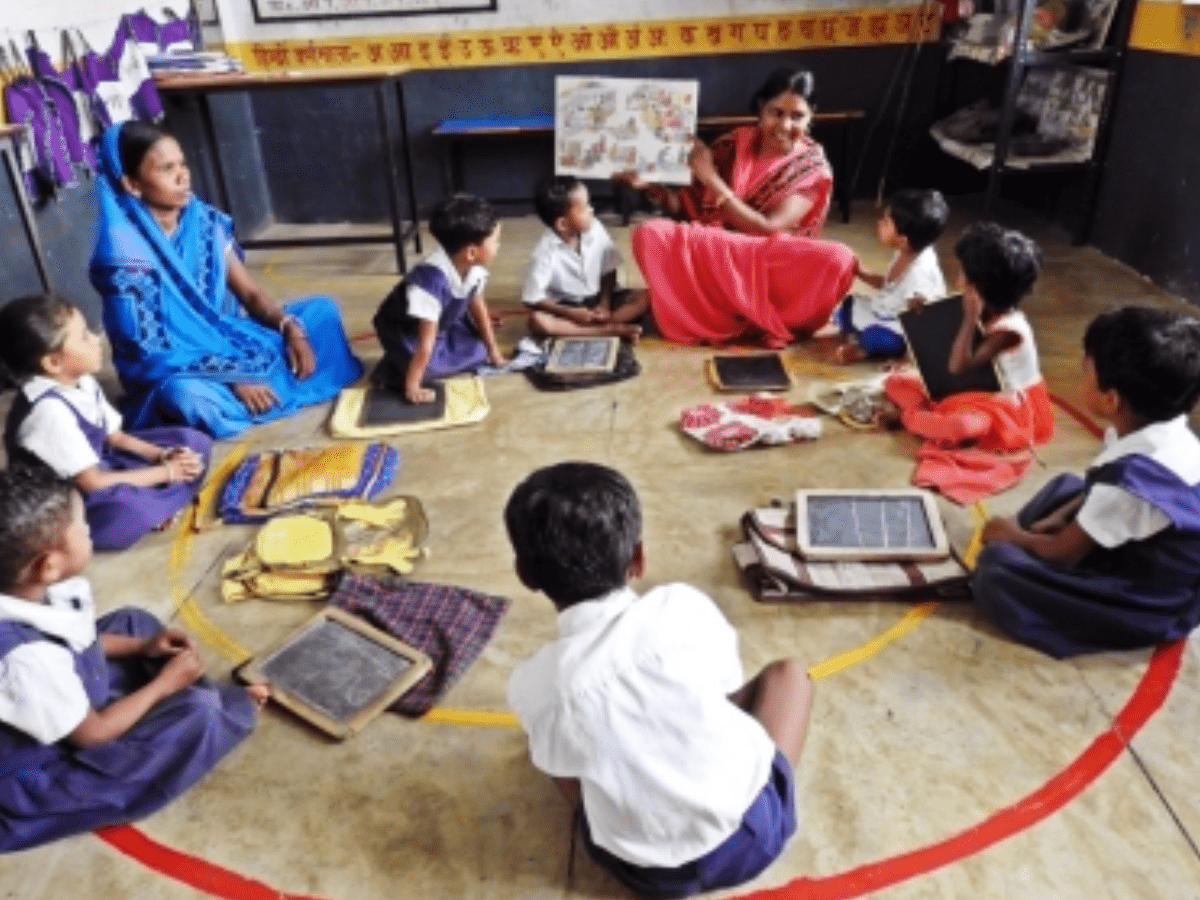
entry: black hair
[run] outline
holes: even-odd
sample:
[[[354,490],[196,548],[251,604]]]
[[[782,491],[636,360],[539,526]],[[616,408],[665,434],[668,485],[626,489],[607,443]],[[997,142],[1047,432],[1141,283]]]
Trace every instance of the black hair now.
[[[567,213],[572,204],[572,195],[583,185],[583,181],[572,175],[558,175],[545,177],[535,187],[534,204],[537,214],[548,227],[553,228],[556,221]]]
[[[810,103],[815,87],[815,80],[812,71],[783,67],[771,72],[755,94],[751,98],[749,107],[751,112],[757,115],[769,101],[785,93],[794,93]]]
[[[487,200],[472,195],[460,193],[438,202],[431,211],[429,227],[431,233],[448,255],[453,255],[466,246],[482,243],[494,230],[498,220],[496,213]]]
[[[623,586],[641,536],[641,514],[636,492],[625,477],[613,469],[593,463],[566,462],[536,470],[514,489],[503,514],[521,575],[550,598],[559,609],[603,595]]]
[[[1005,229],[995,222],[978,222],[966,227],[955,246],[955,253],[961,265],[965,279],[978,291],[987,305],[995,312],[1004,312],[1017,307],[1023,297],[1031,291],[1040,273],[1041,255],[1036,243],[1018,231]]]
[[[43,357],[61,347],[66,335],[65,326],[71,314],[76,308],[69,300],[54,292],[18,296],[0,308],[0,388],[15,387],[43,372],[41,361]]]
[[[1098,315],[1087,327],[1083,340],[1084,352],[1094,366],[1098,386],[1103,390],[1115,390],[1135,414],[1148,423],[1168,420],[1191,410],[1200,398],[1200,321],[1182,313],[1149,307],[1127,306]]]
[[[45,466],[18,466],[0,472],[0,591],[8,591],[16,585],[26,567],[40,555],[58,546],[72,518],[72,499],[75,489],[72,483],[59,478]]]
[[[137,178],[142,164],[148,152],[158,141],[171,136],[167,131],[149,122],[135,119],[122,123],[118,138],[118,153],[123,175],[132,178]]]
[[[943,231],[949,215],[949,208],[942,194],[936,190],[903,189],[892,194],[888,201],[888,213],[898,234],[906,238],[911,250],[916,253],[933,244]]]

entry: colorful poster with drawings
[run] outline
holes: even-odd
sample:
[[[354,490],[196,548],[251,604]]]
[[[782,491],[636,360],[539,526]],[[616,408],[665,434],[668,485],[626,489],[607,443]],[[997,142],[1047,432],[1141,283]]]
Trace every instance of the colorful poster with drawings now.
[[[555,122],[556,174],[568,174],[583,178],[605,179],[618,172],[636,170],[646,181],[670,184],[688,184],[692,178],[687,160],[690,142],[696,131],[699,82],[692,80],[637,79],[558,76],[556,80],[556,111]]]

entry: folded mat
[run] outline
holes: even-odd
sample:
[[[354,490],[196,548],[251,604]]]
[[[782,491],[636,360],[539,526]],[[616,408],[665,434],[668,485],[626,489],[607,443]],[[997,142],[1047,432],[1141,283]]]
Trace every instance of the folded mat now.
[[[509,600],[456,586],[406,581],[395,577],[346,574],[329,603],[363,618],[375,626],[426,653],[433,661],[432,670],[389,709],[406,715],[419,716],[427,712],[469,667],[484,649],[508,608]]]
[[[796,540],[794,503],[751,510],[742,517],[742,525],[746,540],[732,548],[735,562],[749,583],[756,598],[761,601],[816,599],[861,599],[872,596],[895,598],[953,598],[966,596],[968,572],[956,556],[933,562],[865,562],[861,561],[817,562],[806,560],[799,555]]]
[[[420,421],[370,425],[363,423],[364,408],[370,385],[366,380],[346,388],[339,394],[329,421],[329,430],[332,437],[366,439],[434,430],[477,422],[486,417],[490,409],[485,393],[482,379],[476,376],[459,376],[441,381],[445,392],[445,413],[439,418]]]

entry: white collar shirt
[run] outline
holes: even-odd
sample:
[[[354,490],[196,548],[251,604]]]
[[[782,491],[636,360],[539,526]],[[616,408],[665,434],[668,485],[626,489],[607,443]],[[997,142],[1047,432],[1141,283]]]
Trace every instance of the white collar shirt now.
[[[544,301],[577,305],[599,294],[602,277],[618,268],[621,258],[606,228],[598,219],[594,219],[588,230],[580,235],[578,250],[574,249],[551,228],[545,230],[531,252],[529,267],[521,298],[525,304],[532,306]]]
[[[472,266],[465,276],[461,276],[447,253],[443,249],[439,248],[423,260],[420,265],[433,267],[443,275],[450,293],[456,298],[462,299],[484,289],[488,278],[488,269],[479,265]],[[414,283],[406,286],[407,312],[414,317],[428,321],[439,321],[443,310],[443,301]]]
[[[99,457],[80,428],[76,415],[61,402],[50,399],[35,405],[18,427],[16,437],[17,444],[44,462],[60,477],[71,478],[100,462]],[[92,375],[82,375],[75,386],[65,386],[45,376],[35,376],[24,383],[21,389],[24,395],[31,403],[53,390],[61,394],[84,419],[103,428],[108,435],[120,429],[122,424],[121,416],[106,399],[102,389]]]
[[[49,587],[45,604],[0,594],[0,621],[11,621],[27,625],[50,637],[60,639],[66,646],[52,640],[37,640],[18,645],[5,656],[0,667],[0,720],[47,745],[66,737],[82,722],[91,706],[82,682],[76,672],[73,652],[81,652],[96,642],[95,611],[89,583],[83,577],[75,577]]]
[[[1168,516],[1152,503],[1117,486],[1108,484],[1093,484],[1076,517],[1077,524],[1094,540],[1103,547],[1112,548],[1131,541],[1145,539],[1169,527],[1172,523]],[[1105,447],[1092,464],[1093,468],[1111,463],[1131,455],[1143,456],[1153,460],[1176,475],[1186,484],[1194,486],[1200,483],[1200,442],[1188,424],[1187,416],[1182,414],[1171,420],[1152,423],[1119,438],[1113,428],[1107,429],[1104,437]]]
[[[684,584],[669,584],[640,597],[626,587],[559,613],[560,637],[516,668],[509,685],[509,702],[527,732],[533,764],[552,777],[578,779],[591,834],[597,844],[634,865],[672,867],[695,861],[732,835],[768,778],[776,747],[762,725],[727,699],[744,682],[735,632],[708,596]]]

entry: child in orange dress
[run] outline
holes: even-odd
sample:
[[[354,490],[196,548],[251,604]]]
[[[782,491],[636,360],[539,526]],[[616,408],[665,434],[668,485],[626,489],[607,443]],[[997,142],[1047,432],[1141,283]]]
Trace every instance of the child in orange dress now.
[[[920,378],[910,372],[893,375],[884,384],[886,396],[896,405],[892,415],[910,432],[941,447],[973,446],[988,451],[1023,450],[1050,440],[1055,425],[1048,391],[1041,373],[1031,324],[1017,306],[1032,289],[1040,272],[1040,253],[1035,243],[1025,235],[990,222],[976,223],[965,229],[954,249],[961,267],[957,284],[963,295],[964,319],[950,349],[949,368],[955,374],[995,363],[1003,390],[999,392],[962,392],[935,402],[927,398]],[[982,327],[984,340],[973,347],[977,327]]]

